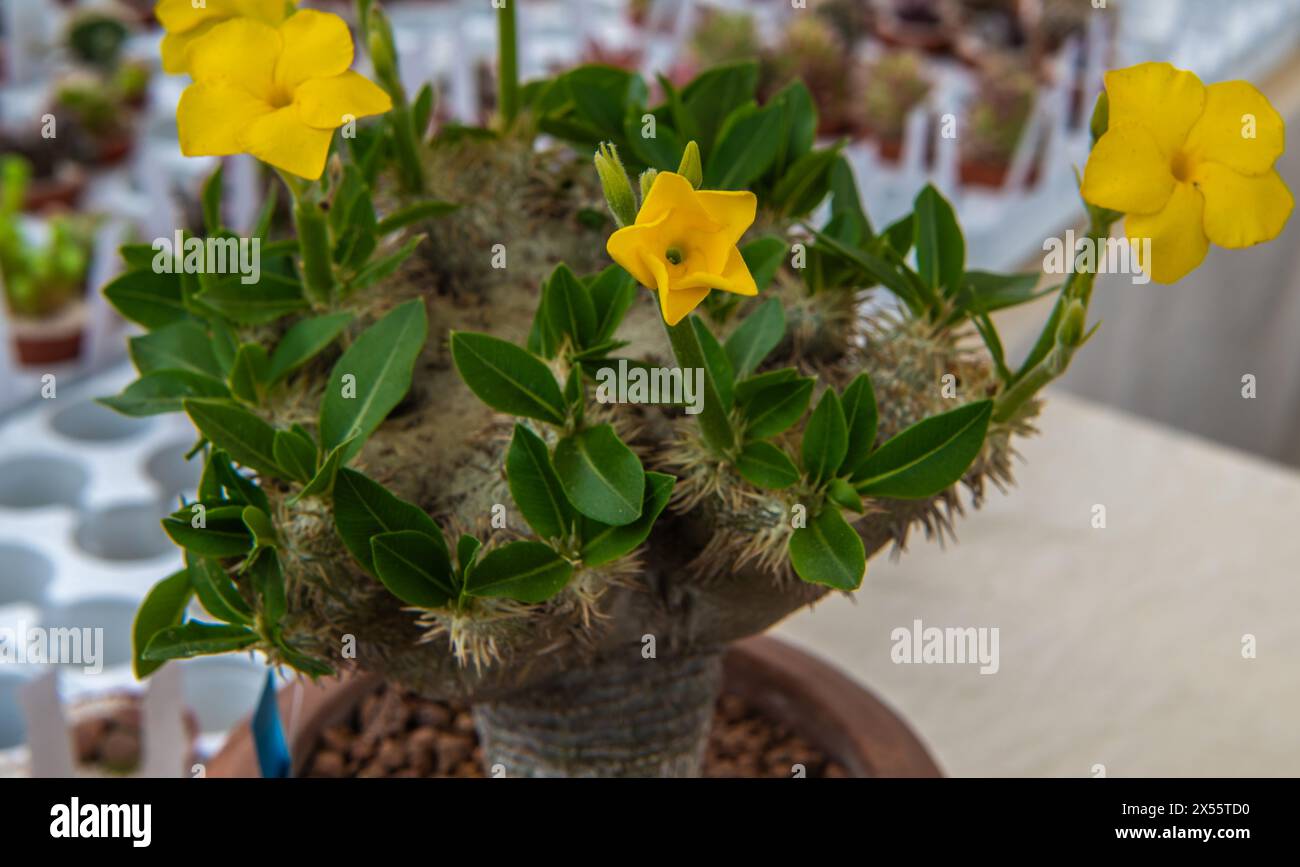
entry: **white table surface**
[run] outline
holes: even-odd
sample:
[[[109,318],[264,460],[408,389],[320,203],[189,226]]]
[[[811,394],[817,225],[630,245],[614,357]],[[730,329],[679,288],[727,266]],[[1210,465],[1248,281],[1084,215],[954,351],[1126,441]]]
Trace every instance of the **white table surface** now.
[[[944,549],[918,539],[897,564],[885,552],[873,559],[857,597],[837,596],[782,623],[777,633],[836,663],[897,709],[927,744],[946,773],[956,776],[1092,776],[1100,763],[1108,776],[1300,775],[1300,473],[1058,392],[1050,393],[1039,437],[1021,442],[1019,486],[958,523],[959,544]],[[999,627],[1000,671],[981,676],[976,665],[891,663],[891,630],[917,620],[937,627]],[[1257,638],[1257,659],[1243,659],[1241,638],[1248,632]],[[1092,527],[1093,504],[1106,505],[1107,527]]]

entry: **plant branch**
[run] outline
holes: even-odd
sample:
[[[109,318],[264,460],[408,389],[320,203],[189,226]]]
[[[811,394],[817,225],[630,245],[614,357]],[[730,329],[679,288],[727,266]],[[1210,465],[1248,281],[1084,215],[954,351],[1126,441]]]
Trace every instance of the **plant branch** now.
[[[688,316],[673,327],[664,323],[677,363],[683,370],[698,369],[703,370],[704,405],[699,417],[700,428],[708,445],[721,456],[727,456],[735,448],[735,435],[715,383],[710,374],[701,345]]]
[[[515,7],[516,0],[501,0],[501,5],[498,9],[498,65],[499,93],[498,106],[503,128],[507,130],[512,127],[518,112],[519,91],[518,70],[517,21]]]

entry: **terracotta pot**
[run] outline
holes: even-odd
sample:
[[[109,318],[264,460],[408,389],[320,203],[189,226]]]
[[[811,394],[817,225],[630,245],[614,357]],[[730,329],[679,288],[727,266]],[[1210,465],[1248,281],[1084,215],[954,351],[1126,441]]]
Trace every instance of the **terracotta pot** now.
[[[89,180],[84,169],[74,163],[63,163],[53,175],[43,178],[32,178],[26,191],[23,206],[24,211],[37,213],[50,209],[74,209]]]
[[[825,751],[857,777],[938,777],[942,774],[922,743],[893,711],[851,679],[823,661],[772,637],[760,636],[735,644],[724,657],[724,688]],[[358,674],[303,684],[299,696],[292,685],[279,693],[280,714],[293,733],[288,743],[298,771],[323,730],[346,719],[363,698],[383,683],[378,675]],[[251,733],[247,721],[237,726],[220,752],[206,766],[207,777],[260,777]],[[296,713],[299,722],[293,726],[290,715]]]
[[[1009,164],[962,158],[959,164],[959,173],[960,181],[963,186],[968,186],[999,189],[1004,186],[1009,169]]]
[[[18,365],[31,367],[70,362],[80,357],[86,314],[84,304],[73,304],[54,318],[37,320],[14,316],[10,320],[10,332]]]
[[[901,138],[887,138],[875,137],[878,154],[883,162],[891,165],[900,163],[903,147],[903,143]]]

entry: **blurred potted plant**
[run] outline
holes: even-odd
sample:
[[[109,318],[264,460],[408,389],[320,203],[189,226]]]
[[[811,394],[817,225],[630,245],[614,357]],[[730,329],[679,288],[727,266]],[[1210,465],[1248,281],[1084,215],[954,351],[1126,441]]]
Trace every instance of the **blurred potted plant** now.
[[[1026,30],[1027,17],[1024,0],[960,0],[959,14],[960,28],[957,40],[957,51],[965,62],[978,65],[989,52],[1014,52],[1026,48],[1028,40]]]
[[[55,216],[46,223],[47,237],[35,242],[23,225],[21,209],[30,172],[30,166],[20,157],[9,156],[0,161],[0,281],[11,316],[10,331],[18,362],[25,365],[57,363],[74,359],[79,355],[85,319],[84,294],[90,251],[90,236],[84,222],[71,217]]]
[[[751,60],[758,56],[762,48],[753,14],[743,11],[734,11],[723,9],[704,9],[689,41],[689,51],[696,70],[739,61]]]
[[[964,185],[989,188],[1000,188],[1004,185],[1009,167],[1023,136],[1035,105],[1038,83],[1034,75],[1015,62],[1006,59],[989,63],[981,70],[976,91],[967,110],[960,142],[960,178]]]
[[[952,0],[877,0],[875,14],[873,18],[876,35],[886,44],[933,53],[946,53],[951,51],[959,31],[959,9]]]
[[[906,121],[911,112],[924,101],[933,86],[925,71],[924,56],[909,50],[889,50],[863,68],[859,90],[861,94],[860,110],[861,124],[865,132],[876,142],[881,158],[887,163],[895,163],[900,159]]]
[[[128,107],[123,96],[112,83],[94,75],[76,74],[62,80],[56,90],[53,113],[65,122],[75,142],[76,151],[86,163],[101,165],[112,165],[120,162],[129,154],[133,144],[133,131]]]
[[[794,16],[787,26],[777,47],[763,55],[762,62],[762,91],[769,95],[795,80],[802,81],[811,92],[819,110],[818,133],[825,135],[835,135],[851,131],[853,118],[849,103],[851,75],[847,71],[851,64],[848,50],[833,26],[824,17],[803,14]]]

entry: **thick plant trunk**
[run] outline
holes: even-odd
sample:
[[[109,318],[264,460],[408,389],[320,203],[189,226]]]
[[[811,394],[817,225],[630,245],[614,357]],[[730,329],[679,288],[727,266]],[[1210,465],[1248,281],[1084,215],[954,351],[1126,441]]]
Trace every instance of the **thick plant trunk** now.
[[[475,704],[474,715],[487,772],[492,776],[523,777],[686,777],[699,776],[721,678],[721,656],[714,653],[674,658],[640,659],[633,663],[603,663],[591,668],[578,668],[503,701]]]

